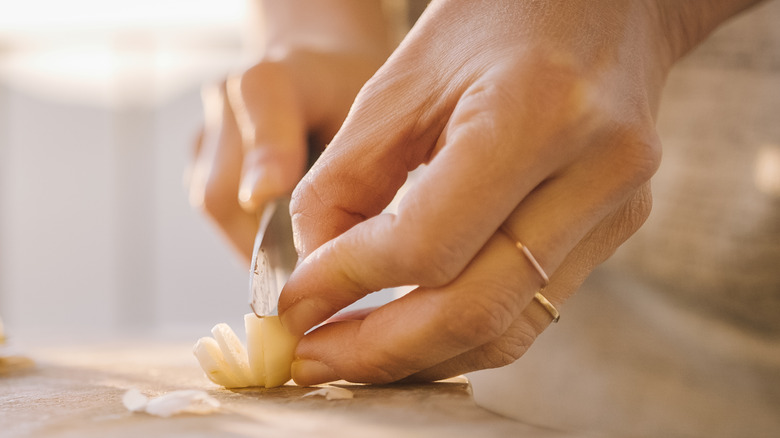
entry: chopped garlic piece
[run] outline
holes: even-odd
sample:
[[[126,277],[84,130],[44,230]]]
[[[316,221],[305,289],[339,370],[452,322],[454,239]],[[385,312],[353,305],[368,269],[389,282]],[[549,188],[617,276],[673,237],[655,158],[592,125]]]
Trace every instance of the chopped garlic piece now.
[[[321,396],[326,398],[326,400],[333,400],[354,399],[354,394],[349,390],[344,388],[332,386],[326,386],[310,392],[305,394],[303,397],[317,396]]]
[[[225,324],[217,324],[212,331],[216,339],[208,337],[202,338],[195,345],[193,351],[201,366],[209,379],[218,384],[230,388],[254,386],[263,386],[269,388],[281,386],[291,379],[291,366],[299,337],[293,336],[282,326],[278,316],[258,317],[249,313],[245,318],[248,345],[246,349],[230,327]]]
[[[246,350],[244,346],[232,329],[226,323],[221,323],[214,326],[212,330],[212,334],[217,342],[221,351],[225,361],[237,378],[237,383],[241,386],[251,386],[254,380],[254,376],[250,369]]]
[[[209,337],[205,337],[198,340],[193,349],[194,354],[209,379],[216,384],[229,388],[234,388],[244,386],[242,384],[226,362],[218,345],[217,341]]]

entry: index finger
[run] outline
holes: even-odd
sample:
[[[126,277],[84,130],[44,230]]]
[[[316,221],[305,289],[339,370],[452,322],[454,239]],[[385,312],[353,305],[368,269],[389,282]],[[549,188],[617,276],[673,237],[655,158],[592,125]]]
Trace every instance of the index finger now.
[[[304,259],[285,287],[278,306],[287,329],[301,333],[367,293],[389,287],[405,285],[440,286],[450,282],[460,273],[519,202],[541,182],[561,160],[531,151],[535,138],[520,138],[521,127],[507,125],[525,119],[521,105],[508,105],[506,100],[496,99],[495,89],[484,85],[496,79],[488,76],[468,89],[460,99],[454,112],[443,102],[437,107],[438,117],[422,122],[414,115],[385,124],[371,123],[381,107],[393,114],[404,114],[393,109],[395,90],[387,91],[378,102],[354,112],[319,161],[296,189],[292,208],[298,248]],[[409,171],[434,152],[433,137],[442,145],[420,179],[399,204],[398,215],[378,214],[391,199]],[[414,136],[420,122],[432,127],[421,137]]]
[[[501,336],[516,319],[529,302],[536,283],[528,280],[536,273],[530,267],[525,265],[509,240],[497,233],[458,278],[450,284],[437,288],[419,288],[401,298],[375,310],[361,320],[345,320],[329,323],[314,330],[301,340],[296,352],[297,361],[293,365],[293,377],[299,385],[317,384],[342,378],[355,382],[376,383],[393,382],[433,366]]]

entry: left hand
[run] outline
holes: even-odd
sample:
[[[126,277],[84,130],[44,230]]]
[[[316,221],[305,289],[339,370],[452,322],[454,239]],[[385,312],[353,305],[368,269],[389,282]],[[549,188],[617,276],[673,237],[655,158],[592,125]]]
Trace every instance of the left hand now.
[[[685,20],[663,20],[689,10],[672,2],[573,2],[490,0],[471,2],[444,0],[433,3],[391,58],[363,88],[335,140],[295,190],[292,209],[298,249],[303,259],[284,289],[278,306],[284,326],[300,335],[368,293],[388,287],[412,284],[421,286],[400,299],[355,318],[343,318],[313,330],[300,341],[292,378],[304,386],[337,379],[379,383],[408,379],[432,380],[510,363],[521,356],[552,319],[532,298],[541,282],[538,274],[499,227],[504,224],[528,246],[552,279],[544,294],[556,307],[565,302],[594,267],[605,259],[644,222],[652,206],[648,181],[660,163],[660,147],[653,123],[667,69],[687,48]],[[429,164],[418,183],[407,193],[396,215],[380,214],[411,170],[423,163]]]

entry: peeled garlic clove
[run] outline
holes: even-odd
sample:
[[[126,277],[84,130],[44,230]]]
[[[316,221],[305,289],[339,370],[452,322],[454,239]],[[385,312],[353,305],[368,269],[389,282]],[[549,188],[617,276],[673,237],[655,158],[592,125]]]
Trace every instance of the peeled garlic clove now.
[[[212,329],[212,333],[221,351],[225,361],[237,378],[237,382],[242,386],[248,386],[252,384],[254,380],[253,374],[250,370],[247,355],[247,351],[237,336],[229,326],[224,323],[219,323]]]
[[[205,337],[198,340],[193,349],[194,354],[209,379],[216,384],[229,388],[234,388],[243,386],[224,359],[222,352],[216,340],[209,337]]]
[[[247,339],[247,352],[249,365],[254,378],[253,383],[254,386],[265,386],[265,368],[262,330],[263,326],[262,319],[258,317],[253,313],[249,313],[244,316],[245,327]]]
[[[265,369],[265,384],[266,388],[272,388],[282,385],[291,379],[291,365],[294,358],[294,352],[298,342],[299,338],[288,332],[282,325],[278,316],[261,317],[262,329],[263,349]]]

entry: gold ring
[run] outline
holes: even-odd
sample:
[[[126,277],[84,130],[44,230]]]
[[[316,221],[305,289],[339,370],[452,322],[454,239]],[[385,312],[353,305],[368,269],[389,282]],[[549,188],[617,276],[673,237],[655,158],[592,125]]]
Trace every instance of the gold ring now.
[[[540,276],[543,282],[541,289],[542,291],[549,283],[549,277],[530,251],[527,246],[521,243],[519,239],[510,231],[506,225],[502,225],[500,228],[513,242],[517,249],[524,255]],[[560,314],[553,304],[539,291],[537,291],[534,296],[535,300],[540,303],[553,319],[553,322],[558,322],[560,318]]]
[[[557,323],[560,318],[560,314],[551,302],[538,291],[534,294],[534,299],[541,304],[544,308],[550,315],[553,319],[552,320],[553,323]]]

